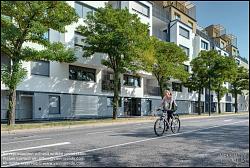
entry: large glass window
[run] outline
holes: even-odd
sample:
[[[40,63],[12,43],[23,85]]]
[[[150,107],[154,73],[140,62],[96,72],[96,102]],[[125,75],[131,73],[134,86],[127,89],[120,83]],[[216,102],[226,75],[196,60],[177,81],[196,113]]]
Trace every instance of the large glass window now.
[[[132,6],[132,9],[138,13],[139,13],[145,16],[149,17],[150,15],[149,11],[149,7],[142,3],[137,1],[132,1],[134,2]]]
[[[184,65],[184,70],[188,72],[189,72],[189,66],[188,65]]]
[[[189,48],[186,47],[182,45],[179,45],[183,50],[186,54],[188,57],[189,55]]]
[[[179,35],[183,36],[184,37],[189,39],[189,31],[181,26],[179,26]]]
[[[31,62],[31,74],[34,75],[49,76],[49,69],[50,71],[49,66],[49,61],[45,61],[39,60],[40,61],[35,61]]]
[[[69,65],[69,79],[73,80],[88,81],[94,81],[95,83],[96,79],[95,78],[96,70],[94,69],[82,67],[77,66]]]
[[[172,89],[173,91],[182,92],[182,84],[178,83],[172,82]]]
[[[102,72],[102,91],[114,91],[114,76],[113,72],[108,71],[104,70]],[[121,88],[120,83],[120,78],[119,81],[119,92],[120,90],[120,86]]]
[[[130,75],[124,75],[123,84],[129,86],[133,86],[140,87],[141,85],[140,81],[140,77],[138,77]]]
[[[76,12],[79,16],[79,17],[83,18],[87,18],[86,17],[88,13],[93,14],[96,10],[96,9],[88,5],[82,3],[76,2],[75,3],[75,8]]]
[[[201,41],[201,48],[207,50],[208,50],[208,43],[202,40]]]

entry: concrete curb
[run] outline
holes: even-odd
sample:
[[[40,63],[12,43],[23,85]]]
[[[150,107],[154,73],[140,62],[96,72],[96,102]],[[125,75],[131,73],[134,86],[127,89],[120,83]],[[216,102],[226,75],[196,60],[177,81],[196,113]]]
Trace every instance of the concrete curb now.
[[[135,121],[137,120],[131,120],[119,122],[103,123],[96,123],[84,124],[74,125],[60,126],[39,128],[29,129],[19,129],[8,131],[2,131],[1,129],[1,135],[10,134],[20,133],[25,132],[34,132],[49,131],[53,130],[54,131],[67,129],[74,128],[86,127],[89,128],[96,128],[104,126],[119,125],[125,125],[133,123],[139,123],[154,122],[157,117],[158,116],[154,117],[153,116],[149,118],[145,118]],[[218,115],[212,116],[214,115],[208,116],[202,116],[182,117],[180,114],[180,119],[183,120],[197,119],[212,118],[222,117],[226,116],[241,115],[249,115],[249,112],[241,112],[241,113],[234,114],[236,113],[228,114],[224,114]]]

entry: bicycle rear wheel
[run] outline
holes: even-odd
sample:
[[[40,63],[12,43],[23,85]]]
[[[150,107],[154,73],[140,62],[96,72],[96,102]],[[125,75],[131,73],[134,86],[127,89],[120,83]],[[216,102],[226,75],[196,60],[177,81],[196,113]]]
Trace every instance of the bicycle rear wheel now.
[[[178,133],[180,129],[180,122],[179,118],[173,118],[171,122],[171,131],[174,133]]]
[[[154,126],[154,130],[156,135],[158,136],[162,136],[165,130],[166,124],[165,126],[165,122],[163,118],[160,118],[156,120]]]

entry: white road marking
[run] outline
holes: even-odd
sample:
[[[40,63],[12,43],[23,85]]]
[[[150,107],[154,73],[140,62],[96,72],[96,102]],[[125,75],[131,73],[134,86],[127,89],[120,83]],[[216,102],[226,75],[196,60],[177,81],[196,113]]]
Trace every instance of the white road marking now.
[[[223,120],[226,122],[232,121],[232,119],[227,119],[229,120]]]
[[[38,146],[25,148],[15,149],[1,152],[1,157],[10,153],[11,152],[21,151],[34,149],[43,148],[49,147],[56,146],[64,145],[71,144],[70,142],[61,142],[63,143],[59,143],[44,145]]]
[[[109,132],[114,132],[112,131],[102,131],[100,132],[94,132],[86,133],[86,135],[95,134],[97,134]]]
[[[39,139],[34,139],[28,140],[16,141],[4,143],[1,143],[1,145],[4,144],[8,144],[19,143],[33,141],[39,141],[44,140],[48,139],[46,140],[51,139],[53,138],[41,138]]]
[[[53,157],[46,158],[35,160],[25,162],[17,163],[8,165],[4,165],[1,167],[8,167],[20,165],[26,165],[32,163],[41,161],[50,160],[58,158],[61,158],[66,156],[81,155],[85,153],[90,152],[101,150],[109,148],[119,147],[120,146],[124,146],[126,145],[139,143],[162,138],[167,137],[180,135],[194,132],[206,130],[213,128],[220,127],[227,125],[235,124],[245,122],[250,120],[244,120],[242,121],[231,123],[220,125],[218,125],[206,128],[194,130],[180,133],[167,135],[159,137],[150,138],[136,141],[129,142],[115,145],[108,146],[94,149],[92,149],[80,152],[70,153],[64,155]]]

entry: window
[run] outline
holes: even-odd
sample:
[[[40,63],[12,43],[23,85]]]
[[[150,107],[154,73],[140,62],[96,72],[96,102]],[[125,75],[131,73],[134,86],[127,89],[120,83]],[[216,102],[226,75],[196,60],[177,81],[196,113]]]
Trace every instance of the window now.
[[[108,91],[114,91],[114,76],[113,72],[108,71],[104,70],[102,72],[102,90],[103,92]],[[119,92],[121,88],[120,78],[119,81]]]
[[[173,91],[182,92],[182,84],[178,83],[172,82],[172,89]]]
[[[188,72],[189,72],[189,66],[188,65],[184,65],[184,70]]]
[[[237,65],[240,65],[240,60],[235,60],[237,61]]]
[[[201,48],[207,50],[208,50],[208,43],[202,40],[201,41]]]
[[[49,61],[45,61],[41,60],[39,61],[35,61],[31,62],[31,74],[34,75],[49,76],[50,66],[50,65]]]
[[[232,55],[235,56],[236,56],[236,50],[234,48],[233,51]]]
[[[188,92],[191,93],[194,91],[190,88],[188,88]]]
[[[186,54],[188,57],[189,55],[189,48],[186,47],[182,45],[179,45],[183,50]]]
[[[132,1],[134,2],[132,8],[135,12],[136,10],[136,12],[148,17],[150,16],[149,9],[149,7],[142,3],[137,1]]]
[[[179,35],[180,35],[188,39],[189,39],[189,31],[186,29],[180,26],[179,29]]]
[[[96,10],[96,9],[88,5],[81,3],[75,2],[75,7],[76,13],[80,16],[78,17],[85,18],[86,18],[87,14],[93,14]]]
[[[43,37],[45,40],[49,40],[49,29],[48,31],[44,33]]]
[[[94,81],[95,83],[96,79],[95,78],[96,70],[94,69],[82,67],[77,66],[69,65],[69,79],[73,80],[86,81]]]
[[[193,23],[189,21],[188,20],[188,25],[193,28]]]
[[[227,56],[226,52],[225,54],[224,52],[224,56]]]
[[[225,43],[221,41],[221,48],[224,48],[225,47]]]
[[[74,42],[75,47],[83,47],[84,45],[84,38],[80,33],[75,31]]]
[[[124,75],[123,84],[127,86],[131,86],[140,87],[140,77],[138,77],[130,75]]]
[[[181,18],[179,14],[175,13],[174,16],[175,14],[175,19],[180,20],[181,20]]]
[[[51,96],[50,94],[49,99],[49,114],[60,114],[60,96],[53,96],[55,95]]]
[[[107,97],[107,106],[113,106],[114,98],[112,97]],[[122,103],[121,102],[121,97],[119,97],[118,104],[118,105],[120,108]]]

